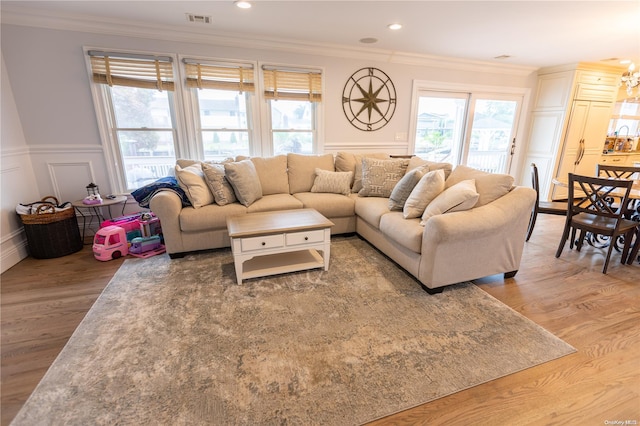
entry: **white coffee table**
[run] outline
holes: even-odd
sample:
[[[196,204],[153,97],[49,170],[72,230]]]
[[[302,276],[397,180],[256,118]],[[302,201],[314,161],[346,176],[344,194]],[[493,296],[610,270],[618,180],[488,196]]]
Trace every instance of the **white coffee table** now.
[[[330,228],[335,224],[313,209],[292,210],[252,213],[227,218],[227,227],[234,259],[235,269],[238,285],[242,284],[242,280],[252,278],[323,267],[328,270],[330,254]]]

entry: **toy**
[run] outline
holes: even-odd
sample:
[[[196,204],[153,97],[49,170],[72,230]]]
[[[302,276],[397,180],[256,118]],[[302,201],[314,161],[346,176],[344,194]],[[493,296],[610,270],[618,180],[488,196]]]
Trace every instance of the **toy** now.
[[[135,237],[150,236],[143,233],[141,218],[144,217],[149,217],[149,220],[157,219],[159,221],[152,213],[136,213],[134,214],[118,217],[111,220],[106,220],[102,222],[100,226],[103,227],[115,225],[125,229],[128,241],[132,241]]]
[[[138,237],[133,239],[130,246],[129,253],[133,256],[146,258],[158,254],[166,252],[165,246],[161,244],[161,238],[157,235],[146,237]]]
[[[121,226],[110,225],[112,226],[107,226],[97,231],[94,237],[93,250],[94,256],[97,260],[106,261],[128,255],[129,249],[125,231]]]

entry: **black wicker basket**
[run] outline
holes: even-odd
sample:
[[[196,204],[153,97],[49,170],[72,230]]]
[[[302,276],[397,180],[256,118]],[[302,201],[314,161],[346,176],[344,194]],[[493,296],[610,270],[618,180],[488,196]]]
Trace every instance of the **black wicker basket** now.
[[[73,207],[58,211],[54,208],[59,204],[56,198],[50,196],[44,198],[34,214],[20,214],[27,239],[29,252],[32,257],[42,259],[61,257],[81,250],[83,246],[75,212]],[[55,199],[55,204],[46,200]]]

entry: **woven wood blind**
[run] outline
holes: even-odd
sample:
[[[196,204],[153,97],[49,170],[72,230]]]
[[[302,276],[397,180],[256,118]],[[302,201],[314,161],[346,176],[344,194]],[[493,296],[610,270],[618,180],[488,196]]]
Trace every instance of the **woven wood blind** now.
[[[110,53],[90,51],[92,73],[93,81],[100,84],[124,86],[172,91],[174,90],[174,79],[171,58],[165,57],[149,57],[130,55],[120,57]]]
[[[266,99],[303,100],[314,102],[321,102],[322,98],[322,74],[316,71],[311,71],[307,72],[301,71],[287,71],[283,70],[263,69],[264,83],[264,93]]]
[[[187,86],[191,88],[199,88],[230,90],[242,92],[254,92],[255,90],[253,67],[249,65],[235,66],[225,66],[196,63],[185,61],[185,69],[187,74],[186,81]]]

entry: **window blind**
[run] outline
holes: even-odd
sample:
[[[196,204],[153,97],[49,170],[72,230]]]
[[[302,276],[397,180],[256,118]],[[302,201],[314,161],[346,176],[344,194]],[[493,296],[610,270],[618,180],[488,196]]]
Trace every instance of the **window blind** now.
[[[253,66],[249,64],[235,65],[223,65],[203,64],[196,61],[185,59],[186,80],[186,84],[189,88],[232,90],[242,92],[254,92],[255,90]]]
[[[322,75],[319,71],[298,71],[271,69],[263,69],[264,87],[265,98],[275,100],[279,99],[290,100],[307,100],[313,102],[321,102],[322,98]]]
[[[172,61],[172,57],[160,57],[108,52],[88,51],[91,63],[93,81],[100,84],[156,89],[160,91],[167,90],[174,91],[174,81]]]

